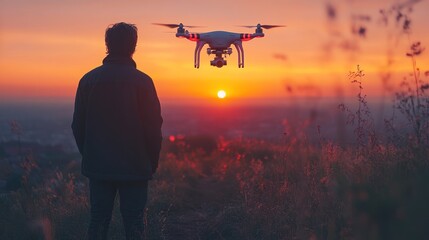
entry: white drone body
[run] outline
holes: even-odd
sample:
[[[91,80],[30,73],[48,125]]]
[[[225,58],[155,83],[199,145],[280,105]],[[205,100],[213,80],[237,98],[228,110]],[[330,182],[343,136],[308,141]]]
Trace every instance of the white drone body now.
[[[160,25],[172,28],[177,28],[176,38],[185,38],[191,41],[196,41],[196,46],[194,54],[194,67],[199,69],[200,61],[200,53],[202,49],[206,44],[208,45],[207,52],[208,55],[214,54],[215,58],[210,62],[211,66],[215,66],[220,68],[228,64],[224,57],[224,56],[232,54],[232,50],[231,45],[234,45],[238,54],[238,68],[244,68],[244,52],[242,44],[243,41],[248,41],[252,39],[264,37],[264,34],[262,28],[268,29],[276,27],[283,27],[280,25],[263,25],[259,24],[256,26],[243,26],[251,28],[256,27],[255,33],[251,34],[245,33],[237,33],[222,31],[215,31],[204,33],[190,33],[183,27],[185,27],[182,23],[178,24],[162,24],[156,23],[156,25]],[[185,26],[190,28],[194,26]]]

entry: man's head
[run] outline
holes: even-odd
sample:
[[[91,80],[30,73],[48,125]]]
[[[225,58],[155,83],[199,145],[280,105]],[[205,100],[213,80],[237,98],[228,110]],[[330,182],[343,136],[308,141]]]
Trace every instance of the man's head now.
[[[137,27],[133,24],[129,24],[122,22],[111,25],[107,28],[105,34],[105,41],[107,49],[107,53],[112,55],[116,55],[129,57],[133,55],[136,46],[137,40]]]

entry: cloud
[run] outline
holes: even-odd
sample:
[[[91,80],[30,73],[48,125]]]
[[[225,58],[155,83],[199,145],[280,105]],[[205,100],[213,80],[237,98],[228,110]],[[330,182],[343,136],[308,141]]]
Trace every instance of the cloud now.
[[[307,83],[292,83],[294,84],[289,83],[287,83],[291,81],[290,79],[287,79],[285,85],[284,84],[285,89],[288,94],[293,94],[298,93],[296,94],[301,94],[309,96],[322,96],[322,90],[320,87],[313,84]]]
[[[330,3],[327,3],[326,6],[326,12],[328,19],[333,21],[334,20],[335,20],[337,16],[337,12],[335,7]]]
[[[273,53],[273,57],[276,59],[283,61],[287,61],[288,59],[288,57],[284,54],[279,53],[275,53],[274,55]]]

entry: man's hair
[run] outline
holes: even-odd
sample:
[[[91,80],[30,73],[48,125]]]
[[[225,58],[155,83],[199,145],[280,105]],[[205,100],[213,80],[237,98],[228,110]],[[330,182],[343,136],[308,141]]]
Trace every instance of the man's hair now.
[[[137,28],[134,24],[130,24],[121,22],[109,26],[106,30],[105,35],[105,41],[107,49],[108,54],[124,56],[130,56],[134,53],[137,42]]]

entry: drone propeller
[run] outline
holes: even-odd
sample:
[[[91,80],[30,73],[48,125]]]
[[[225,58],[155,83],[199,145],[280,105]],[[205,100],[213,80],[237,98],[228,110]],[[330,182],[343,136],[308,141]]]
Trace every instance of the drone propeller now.
[[[268,29],[280,27],[287,27],[284,25],[261,25],[259,24],[255,26],[248,26],[250,25],[245,26],[241,26],[241,27],[252,28],[261,28]]]
[[[262,28],[267,29],[275,28],[280,27],[287,27],[284,25],[261,25]]]
[[[176,28],[180,27],[193,28],[202,27],[200,26],[186,26],[182,24],[172,24],[156,23],[151,23],[155,25],[164,26],[170,28]]]

